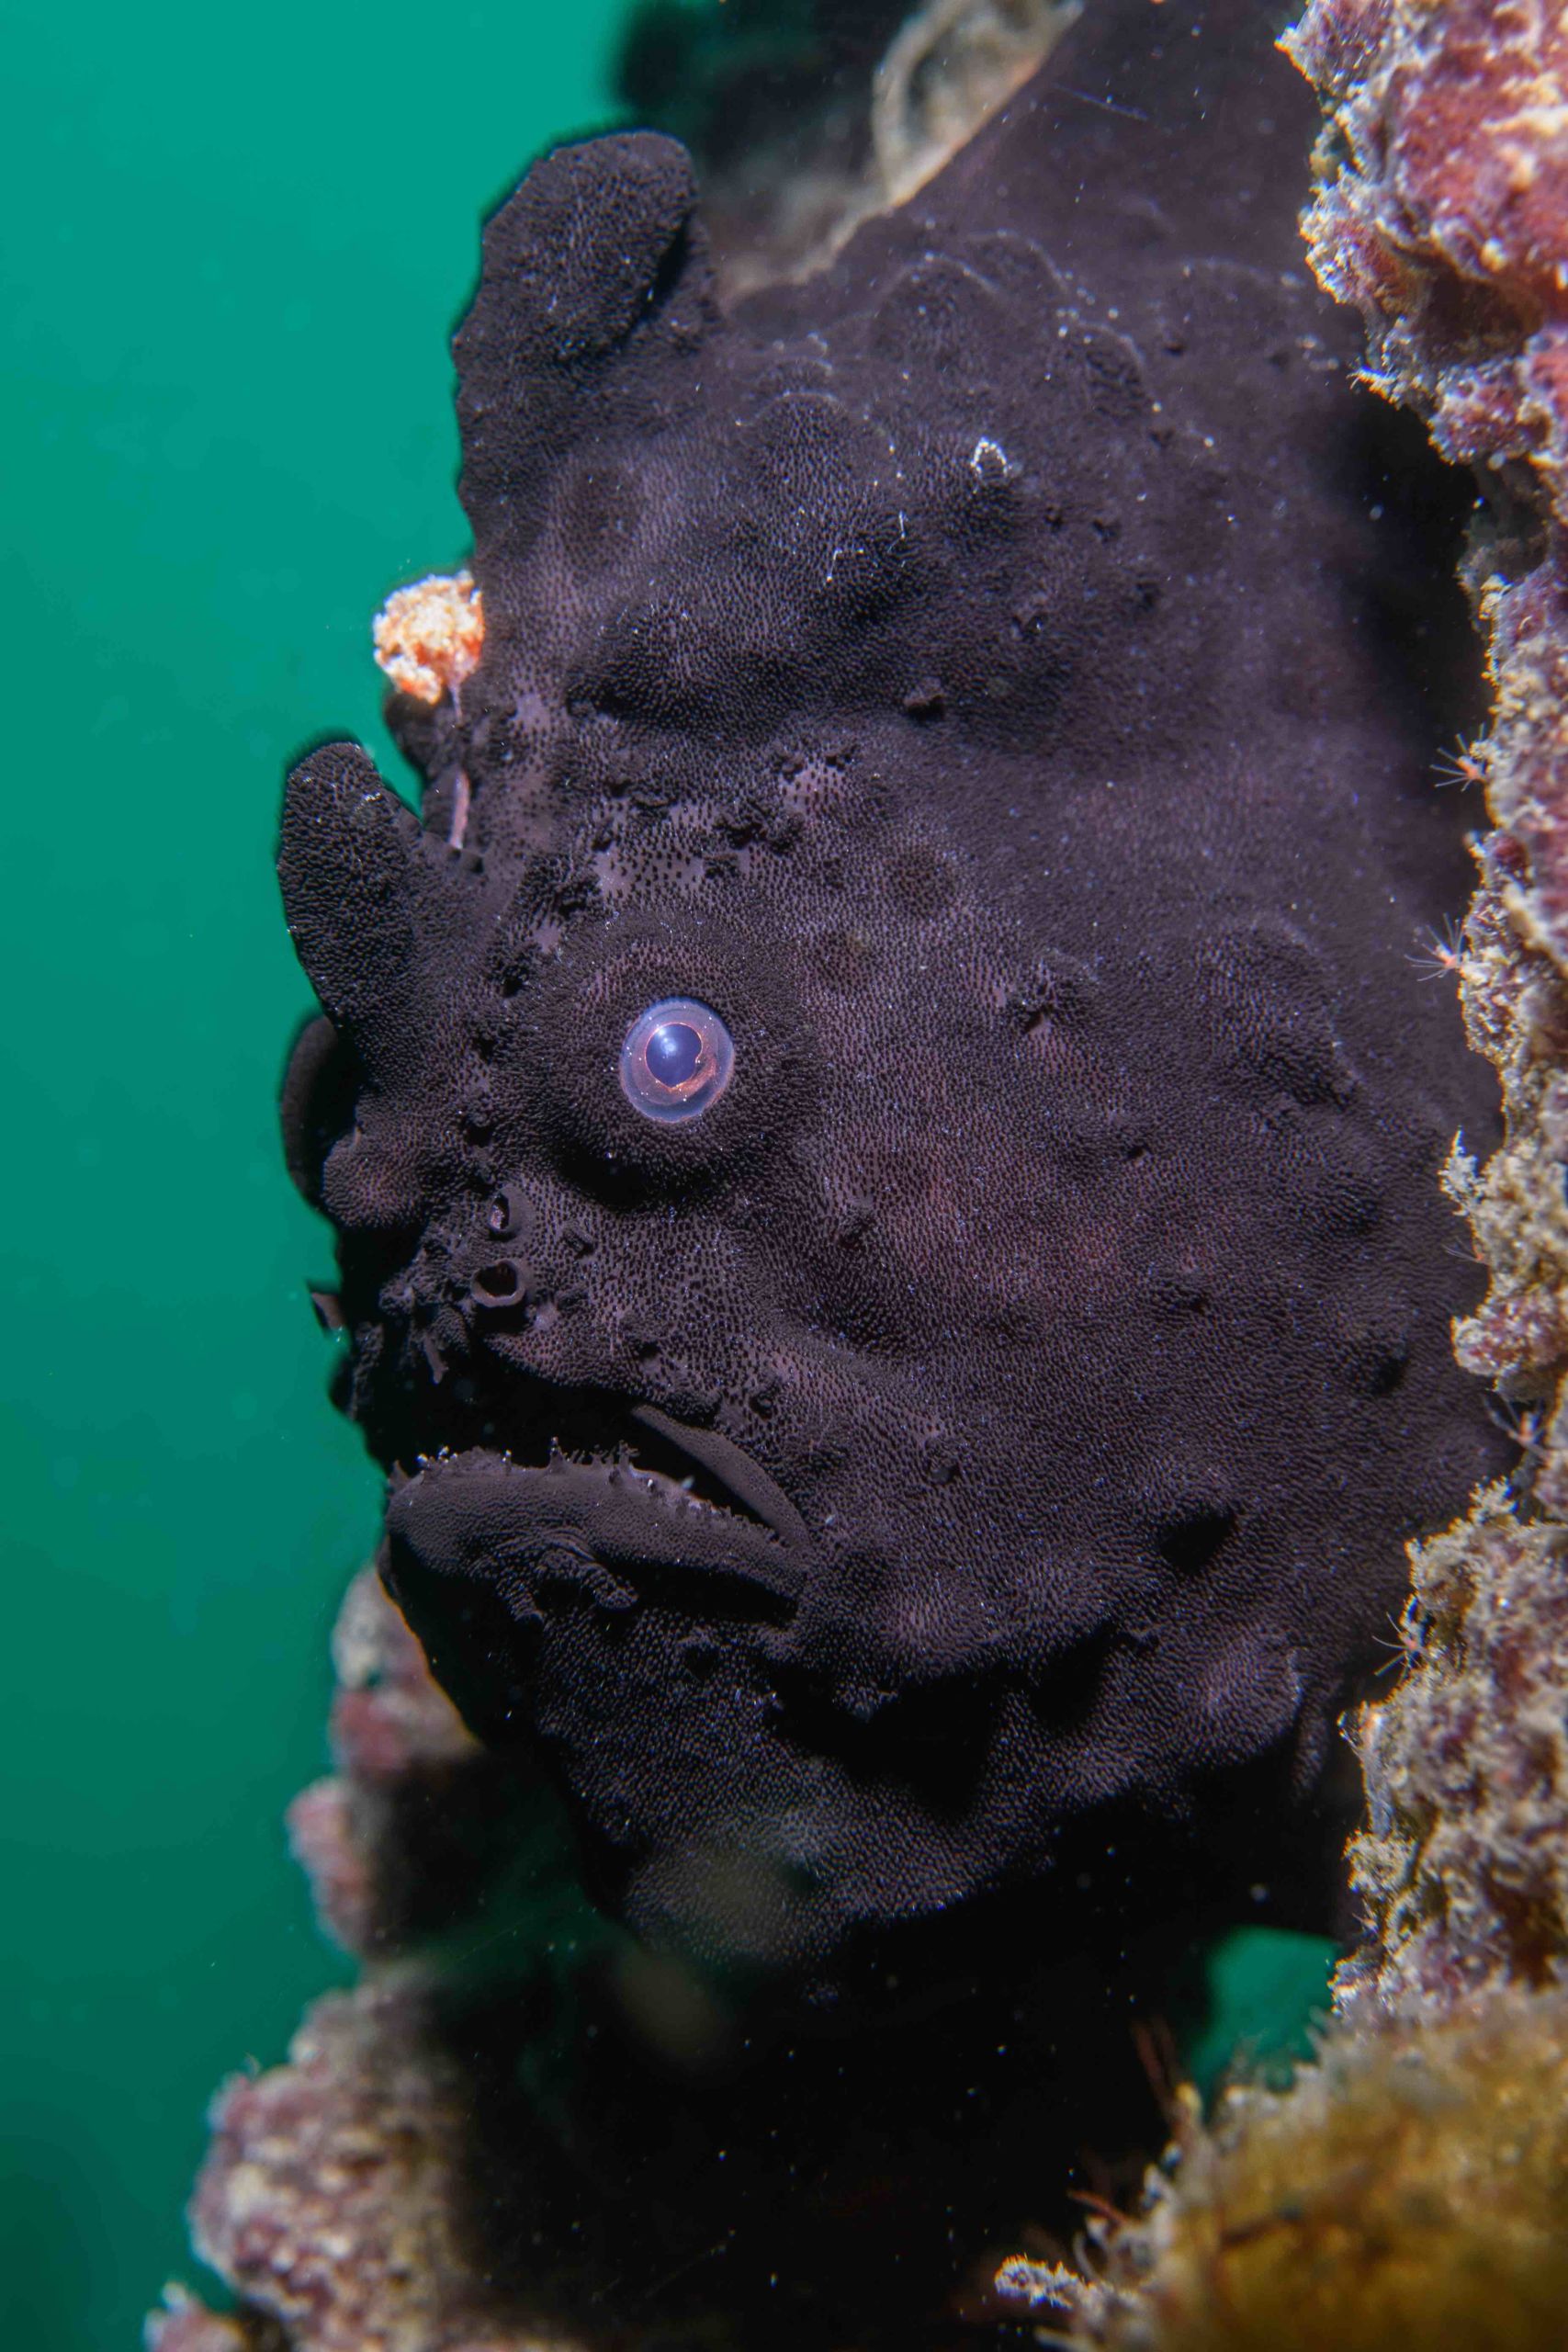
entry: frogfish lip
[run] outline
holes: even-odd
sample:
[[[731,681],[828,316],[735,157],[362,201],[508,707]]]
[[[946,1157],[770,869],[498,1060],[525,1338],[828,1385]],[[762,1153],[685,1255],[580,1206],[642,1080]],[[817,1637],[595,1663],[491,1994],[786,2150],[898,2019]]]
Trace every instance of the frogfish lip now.
[[[779,1543],[802,1561],[816,1548],[804,1519],[774,1479],[739,1446],[716,1430],[693,1428],[656,1407],[645,1403],[631,1408],[631,1421],[674,1447],[776,1537]]]
[[[626,1456],[576,1462],[556,1452],[543,1465],[519,1464],[502,1454],[479,1450],[427,1460],[390,1495],[387,1510],[387,1581],[425,1646],[436,1673],[471,1720],[484,1706],[471,1706],[464,1695],[502,1678],[515,1683],[535,1638],[560,1608],[584,1603],[612,1611],[661,1600],[703,1621],[748,1621],[759,1629],[785,1626],[795,1615],[807,1565],[801,1552],[748,1510],[731,1510]],[[759,1496],[788,1521],[794,1510],[761,1471]]]

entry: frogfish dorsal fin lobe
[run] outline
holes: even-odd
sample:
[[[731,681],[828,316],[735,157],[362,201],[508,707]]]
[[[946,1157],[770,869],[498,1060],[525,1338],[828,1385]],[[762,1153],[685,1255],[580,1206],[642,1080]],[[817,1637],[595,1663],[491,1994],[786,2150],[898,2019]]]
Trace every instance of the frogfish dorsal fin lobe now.
[[[693,166],[683,146],[661,135],[635,131],[558,150],[536,164],[485,228],[480,285],[454,340],[464,457],[460,492],[480,547],[526,545],[538,526],[544,493],[567,445],[602,422],[603,407],[619,397],[619,365],[648,334],[674,340],[694,352],[716,314]]]

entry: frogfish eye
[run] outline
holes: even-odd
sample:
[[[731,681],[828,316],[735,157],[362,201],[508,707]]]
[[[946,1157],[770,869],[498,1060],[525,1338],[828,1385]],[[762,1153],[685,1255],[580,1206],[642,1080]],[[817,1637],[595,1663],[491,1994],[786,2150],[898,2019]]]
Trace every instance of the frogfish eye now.
[[[711,1008],[686,998],[660,1000],[641,1013],[627,1031],[619,1057],[619,1078],[626,1097],[643,1115],[668,1124],[700,1116],[727,1088],[734,1067],[734,1045],[726,1024]]]

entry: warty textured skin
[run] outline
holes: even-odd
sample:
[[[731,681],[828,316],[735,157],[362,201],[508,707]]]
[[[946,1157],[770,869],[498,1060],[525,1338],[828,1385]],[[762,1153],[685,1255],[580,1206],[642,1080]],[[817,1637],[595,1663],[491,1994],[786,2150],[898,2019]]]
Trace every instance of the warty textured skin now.
[[[296,1050],[284,1111],[295,1173],[339,1229],[349,1408],[391,1475],[387,1577],[444,1681],[480,1736],[548,1769],[573,1807],[593,1885],[641,1933],[725,1965],[823,1977],[896,1924],[1022,1889],[1070,1936],[1077,1879],[1056,1858],[1152,1820],[1256,1869],[1315,1781],[1335,1710],[1402,1599],[1402,1536],[1448,1517],[1501,1449],[1449,1351],[1449,1317],[1472,1300],[1435,1177],[1457,1127],[1485,1128],[1488,1084],[1410,950],[1462,897],[1462,853],[1427,774],[1446,714],[1444,584],[1364,401],[1345,383],[1335,321],[1298,268],[1292,208],[1310,104],[1243,0],[1217,9],[1100,0],[1036,82],[908,207],[862,230],[829,272],[719,315],[683,151],[638,133],[550,155],[489,224],[481,287],[457,337],[464,469],[486,643],[456,703],[399,715],[428,778],[422,827],[352,745],[320,750],[291,778],[279,860],[291,932],[326,1013]],[[626,1027],[662,996],[712,1004],[737,1043],[731,1086],[689,1127],[641,1121],[615,1080]]]

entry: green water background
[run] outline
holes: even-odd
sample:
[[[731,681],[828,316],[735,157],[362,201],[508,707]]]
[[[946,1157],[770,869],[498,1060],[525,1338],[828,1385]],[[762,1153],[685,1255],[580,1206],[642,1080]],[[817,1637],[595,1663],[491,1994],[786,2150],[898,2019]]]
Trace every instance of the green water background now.
[[[181,2214],[213,2086],[234,2066],[279,2058],[304,2000],[344,1967],[318,1938],[279,1826],[289,1793],[321,1770],[326,1631],[344,1582],[373,1538],[378,1491],[353,1434],[324,1404],[325,1359],[303,1284],[331,1266],[326,1238],[281,1176],[273,1103],[284,1039],[309,999],[280,924],[270,865],[282,768],[303,737],[335,727],[385,744],[367,624],[389,586],[463,552],[446,334],[475,275],[478,222],[542,143],[605,119],[619,0],[353,9],[283,0],[260,12],[87,5],[14,14],[5,34],[4,270],[6,833],[3,1349],[5,1809],[0,2341],[11,2352],[100,2352],[138,2344],[141,2313],[186,2258]]]
[[[2,296],[7,541],[3,574],[7,900],[0,1443],[4,1449],[4,1977],[0,1984],[0,2342],[11,2352],[99,2352],[131,2345],[164,2277],[193,2274],[180,2222],[211,2088],[232,2067],[278,2059],[305,1999],[344,1969],[318,1936],[279,1827],[286,1800],[321,1769],[326,1632],[344,1582],[372,1540],[378,1491],[353,1434],[325,1407],[325,1352],[304,1295],[330,1251],[281,1174],[272,1105],[283,1040],[307,1001],[277,913],[269,862],[280,776],[294,746],[328,728],[360,733],[389,762],[367,623],[389,585],[462,555],[446,333],[473,277],[479,220],[539,145],[605,119],[619,1],[349,10],[291,0],[243,16],[180,4],[133,13],[87,0],[73,11],[17,15],[6,34]],[[1322,1987],[1323,1948],[1280,1939],[1234,1951],[1208,2063],[1236,2035],[1266,2038]]]

